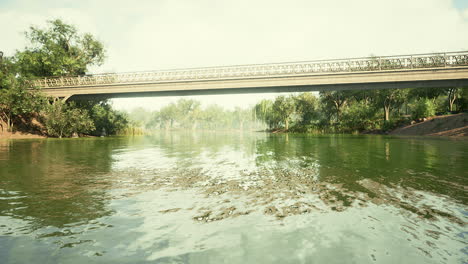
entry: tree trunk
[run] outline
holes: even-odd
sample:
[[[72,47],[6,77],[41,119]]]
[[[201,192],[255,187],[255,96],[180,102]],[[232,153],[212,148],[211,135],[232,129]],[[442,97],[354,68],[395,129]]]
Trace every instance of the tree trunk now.
[[[453,98],[449,98],[449,111],[452,112],[453,110],[453,106],[456,99],[456,96],[451,97]]]
[[[384,106],[384,121],[389,121],[389,117],[390,107],[388,106]]]
[[[453,107],[454,103],[457,98],[456,94],[457,88],[451,88],[449,91],[448,99],[449,103],[449,111],[451,112],[453,111]]]
[[[285,120],[285,130],[287,131],[289,128],[289,120],[287,117]]]

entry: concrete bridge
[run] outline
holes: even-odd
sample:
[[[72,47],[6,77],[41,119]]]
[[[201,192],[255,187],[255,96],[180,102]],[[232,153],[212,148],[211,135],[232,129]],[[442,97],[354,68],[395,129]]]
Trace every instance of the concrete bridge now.
[[[432,87],[451,87],[468,86],[468,51],[456,52],[394,56],[296,62],[197,68],[154,71],[148,72],[114,73],[67,77],[46,78],[34,80],[32,85],[40,87],[45,94],[50,96],[67,99],[104,98],[185,95],[220,94],[253,93],[319,91],[328,90],[403,88]]]

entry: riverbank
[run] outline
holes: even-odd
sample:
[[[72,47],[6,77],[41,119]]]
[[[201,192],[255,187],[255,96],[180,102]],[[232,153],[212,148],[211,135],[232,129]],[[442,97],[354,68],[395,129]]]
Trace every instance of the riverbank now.
[[[423,122],[413,124],[400,127],[388,133],[384,133],[383,131],[371,131],[361,132],[361,134],[378,134],[401,135],[416,136],[414,135],[423,136],[432,136],[455,137],[468,137],[468,113],[459,113],[459,114],[439,116],[432,117]],[[47,138],[47,136],[35,134],[19,132],[12,133],[10,132],[0,132],[0,139],[20,139],[43,138]],[[283,129],[278,130],[268,131],[272,133],[288,133]],[[181,130],[173,130],[177,132]],[[224,132],[229,130],[223,130]],[[137,135],[143,135],[142,133]]]
[[[0,139],[25,139],[42,138],[46,138],[46,136],[36,134],[17,132],[12,133],[10,132],[0,132]]]
[[[389,133],[391,135],[409,135],[432,136],[438,136],[461,137],[468,137],[468,113],[459,113],[459,114],[430,117],[426,121],[401,127],[394,130]]]

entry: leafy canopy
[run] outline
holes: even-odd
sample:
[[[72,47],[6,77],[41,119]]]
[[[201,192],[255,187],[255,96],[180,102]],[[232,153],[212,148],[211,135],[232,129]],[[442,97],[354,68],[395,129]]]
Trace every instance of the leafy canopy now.
[[[20,69],[21,74],[26,77],[66,76],[75,75],[81,75],[86,73],[90,65],[101,65],[105,57],[105,51],[102,43],[97,40],[90,34],[79,34],[75,26],[66,24],[60,19],[48,21],[48,27],[44,29],[33,26],[25,33],[26,37],[31,43],[24,51],[16,53],[16,59]]]

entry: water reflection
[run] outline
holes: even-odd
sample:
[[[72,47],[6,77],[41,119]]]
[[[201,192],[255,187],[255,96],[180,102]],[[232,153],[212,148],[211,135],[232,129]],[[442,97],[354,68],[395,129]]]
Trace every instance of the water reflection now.
[[[60,227],[75,223],[82,224],[105,215],[109,215],[111,211],[106,206],[108,193],[104,190],[107,183],[99,176],[109,172],[112,163],[111,154],[112,150],[121,143],[117,140],[109,140],[83,139],[81,140],[29,140],[7,141],[10,148],[6,155],[2,150],[3,157],[8,157],[0,161],[0,196],[4,202],[0,204],[0,215],[28,220],[31,224],[28,229],[22,229],[20,233],[27,233],[47,226]],[[9,233],[18,231],[9,230]]]
[[[376,136],[345,136],[275,135],[258,133],[164,132],[153,136],[62,140],[13,140],[0,142],[0,256],[6,256],[6,263],[35,261],[55,263],[112,262],[117,258],[123,263],[155,262],[160,263],[218,263],[222,262],[281,263],[339,262],[424,263],[462,262],[467,260],[465,252],[466,192],[468,141],[458,141]]]

